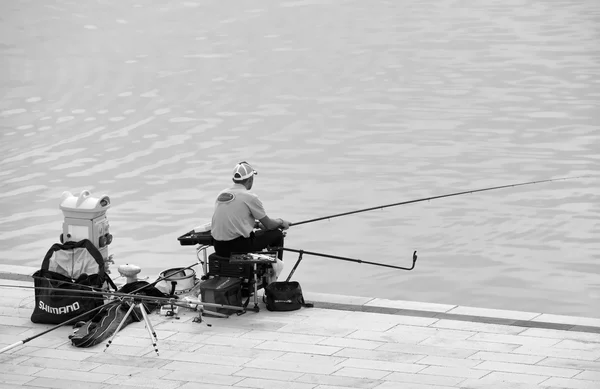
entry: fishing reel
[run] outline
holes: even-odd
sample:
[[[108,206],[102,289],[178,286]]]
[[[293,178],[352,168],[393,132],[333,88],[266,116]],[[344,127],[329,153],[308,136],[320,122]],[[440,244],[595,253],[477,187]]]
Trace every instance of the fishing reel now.
[[[160,315],[163,316],[167,317],[171,317],[175,319],[180,319],[179,315],[178,317],[179,308],[177,305],[169,304],[165,304],[167,305],[162,305],[160,308]]]

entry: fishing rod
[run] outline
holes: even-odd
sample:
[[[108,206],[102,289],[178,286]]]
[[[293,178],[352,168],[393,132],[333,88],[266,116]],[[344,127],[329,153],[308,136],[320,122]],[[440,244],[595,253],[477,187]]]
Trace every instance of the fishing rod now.
[[[72,322],[74,322],[88,315],[93,312],[97,311],[111,303],[109,302],[88,311],[70,319],[53,327],[42,332],[37,334],[14,343],[1,349],[0,350],[0,354],[19,346],[24,344],[39,337],[57,329]]]
[[[184,268],[170,269],[173,272],[167,273],[152,283],[139,288],[139,289],[129,292],[131,294],[136,293],[150,286],[154,286],[158,283],[180,272],[191,268],[198,265],[199,263],[194,264]],[[98,291],[99,287],[96,287],[88,285],[79,284],[75,282],[71,281],[67,281],[54,279],[47,277],[35,276],[31,276],[32,278],[37,279],[50,281],[59,285],[71,285],[86,288],[92,291]],[[49,288],[52,290],[57,290],[55,289]],[[43,288],[36,288],[39,289],[45,289]],[[116,286],[114,290],[117,290]],[[28,288],[27,286],[23,288]]]
[[[37,334],[14,343],[1,349],[0,350],[0,354],[33,340],[70,323],[75,322],[89,314],[98,311],[104,307],[114,303],[114,301],[110,301],[102,305],[70,319],[51,328]],[[199,300],[195,301],[189,299],[186,303],[178,302],[174,299],[168,304],[187,308],[193,308],[193,306],[204,305],[213,306],[219,308],[226,308],[230,309],[238,307],[221,304],[203,303]],[[154,301],[161,300],[168,300],[154,297],[148,297],[148,299]],[[136,299],[140,298],[144,300],[144,296],[135,296]]]
[[[183,270],[189,269],[200,264],[196,263],[185,268],[173,270],[173,272],[160,277],[152,283],[147,284],[139,288],[127,293],[105,291],[99,290],[66,290],[62,291],[61,296],[78,297],[83,297],[80,295],[90,295],[86,298],[92,298],[99,299],[102,295],[102,299],[107,296],[123,299],[124,298],[131,298],[139,300],[153,301],[166,304],[175,304],[178,302],[177,298],[157,297],[152,296],[136,295],[135,294],[151,286],[153,286],[171,276]],[[46,290],[57,291],[57,288],[45,287],[14,285],[0,285],[0,287],[16,288],[42,290]],[[65,284],[80,285],[75,283],[71,283],[67,281],[59,281],[60,283]],[[73,296],[67,295],[69,291],[75,295]],[[54,280],[46,278],[45,279],[54,281]]]
[[[0,354],[26,343],[70,323],[75,322],[79,319],[85,317],[91,313],[98,311],[102,308],[114,302],[113,300],[106,303],[81,314],[40,333],[14,343],[4,348],[0,349]],[[133,296],[133,294],[141,291],[150,286],[153,286],[176,273],[171,273],[171,274],[160,277],[157,280],[150,284],[145,285],[129,293],[117,293],[121,297],[125,297],[137,299],[144,299],[144,296],[137,295]],[[150,299],[156,301],[160,299],[165,301],[169,304],[177,305],[181,304],[174,299],[165,298],[151,297]],[[115,293],[108,292],[98,292],[81,290],[76,292],[79,294],[95,294],[110,295]],[[196,263],[183,269],[178,269],[178,271],[189,269],[200,264]],[[5,287],[37,288],[35,287],[27,287],[12,285],[7,285]],[[209,304],[217,306],[228,307],[221,304]],[[56,288],[43,288],[46,289],[56,290]],[[42,289],[40,286],[36,289]],[[204,305],[210,305],[208,304],[204,303]]]
[[[281,247],[273,250],[280,250],[294,252],[299,254],[299,258],[290,275],[294,272],[301,259],[303,254],[305,254],[329,258],[347,261],[358,263],[363,263],[378,266],[386,267],[395,269],[406,270],[410,271],[410,270],[414,269],[417,259],[417,251],[413,251],[412,261],[412,265],[410,268],[374,262],[359,260],[361,259],[355,259],[327,254],[295,249]]]
[[[112,296],[125,297],[139,292],[148,287],[153,286],[171,276],[176,274],[182,270],[186,270],[198,265],[197,263],[182,269],[172,269],[172,271],[159,278],[151,284],[145,285],[131,292],[125,293],[119,293],[113,282],[112,284],[116,292],[104,291],[101,288],[88,285],[79,284],[72,281],[66,281],[54,279],[48,277],[30,276],[35,279],[46,280],[57,284],[57,286],[66,285],[75,286],[89,289],[88,290],[72,289],[65,289],[46,287],[36,287],[7,285],[0,285],[0,287],[18,287],[28,289],[59,291],[62,297],[81,297],[82,294],[89,295],[96,295],[95,297],[91,296],[87,296],[87,298],[96,299],[105,298],[99,296]],[[68,292],[74,293],[72,296],[66,293]]]
[[[585,176],[566,177],[533,181],[499,186],[464,191],[453,193],[406,201],[384,205],[376,206],[368,208],[352,211],[326,216],[302,221],[290,224],[290,226],[295,226],[343,216],[364,212],[391,207],[426,201],[448,197],[457,196],[467,194],[501,189],[549,182],[582,178],[593,177],[589,175],[583,175]]]
[[[72,295],[63,292],[59,295],[66,297],[83,297],[80,295],[86,295],[86,298],[97,299],[101,297],[113,297],[119,299],[127,299],[142,300],[158,302],[163,302],[167,304],[175,303],[179,300],[173,296],[172,298],[166,297],[160,297],[141,295],[134,295],[135,291],[130,293],[110,292],[105,291],[71,290]],[[33,289],[38,290],[48,290],[57,291],[57,288],[28,286],[12,285],[0,285],[0,287],[11,288]],[[65,292],[69,292],[66,289]]]
[[[44,280],[49,281],[59,287],[65,285],[76,286],[79,288],[86,288],[87,290],[96,291],[102,288],[99,286],[94,286],[82,284],[77,283],[73,281],[62,280],[50,278],[48,277],[31,275],[30,277],[36,280]],[[117,290],[116,286],[112,280],[109,283],[112,288],[114,286],[115,291]],[[65,290],[70,290],[69,288]]]
[[[194,264],[184,268],[173,269],[173,273],[163,275],[163,276],[158,278],[157,280],[152,283],[146,285],[135,290],[129,293],[132,293],[130,294],[136,293],[148,287],[153,286],[154,286],[160,282],[182,271],[190,269],[198,265],[199,265],[199,261],[198,263],[194,263]]]
[[[240,310],[240,307],[216,303],[212,303],[204,302],[197,298],[188,297],[182,301],[177,297],[162,297],[142,295],[131,295],[127,293],[101,292],[89,291],[77,291],[78,295],[61,294],[61,297],[82,297],[81,294],[84,294],[86,299],[98,299],[115,298],[107,303],[113,303],[118,301],[125,302],[131,300],[149,303],[157,303],[161,305],[173,305],[185,308],[195,309],[199,306],[207,306],[219,308],[237,309]],[[0,284],[0,288],[20,288],[27,289],[50,290],[56,290],[52,288],[22,286],[16,285],[4,285]]]
[[[240,309],[240,307],[227,305],[223,304],[207,303],[198,300],[189,299],[184,302],[180,301],[175,298],[164,298],[148,296],[138,295],[133,296],[125,293],[115,293],[119,298],[126,299],[143,300],[157,302],[164,302],[164,305],[173,305],[182,307],[195,309],[199,306],[209,306],[217,308],[236,309]],[[14,343],[1,349],[0,350],[0,354],[19,346],[66,325],[76,321],[115,302],[114,299],[100,306],[90,310],[37,334]],[[35,287],[27,287],[12,285],[0,285],[0,287],[12,287],[33,288]],[[84,291],[80,291],[89,294],[105,294],[100,292]],[[45,289],[53,289],[51,288],[42,288]]]

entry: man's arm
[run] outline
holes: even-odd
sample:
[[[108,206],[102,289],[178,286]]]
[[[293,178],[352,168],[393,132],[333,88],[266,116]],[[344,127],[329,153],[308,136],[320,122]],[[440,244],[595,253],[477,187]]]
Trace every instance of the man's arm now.
[[[291,225],[291,223],[285,220],[279,218],[277,219],[272,219],[267,215],[261,202],[257,195],[251,194],[247,203],[253,216],[260,221],[265,230],[273,230],[279,228],[284,230],[288,229]],[[263,218],[259,216],[264,215]]]
[[[273,230],[279,228],[285,230],[289,228],[293,224],[289,222],[279,218],[277,219],[272,219],[268,216],[266,216],[260,219],[259,218],[260,223],[264,226],[266,230]]]

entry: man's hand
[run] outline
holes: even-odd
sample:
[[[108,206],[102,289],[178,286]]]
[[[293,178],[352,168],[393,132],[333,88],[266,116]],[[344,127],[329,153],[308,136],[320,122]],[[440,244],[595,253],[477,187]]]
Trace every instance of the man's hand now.
[[[284,220],[280,218],[274,219],[269,218],[268,216],[264,216],[263,218],[259,220],[261,225],[261,228],[265,230],[273,230],[277,229],[286,230],[293,224],[291,222]]]

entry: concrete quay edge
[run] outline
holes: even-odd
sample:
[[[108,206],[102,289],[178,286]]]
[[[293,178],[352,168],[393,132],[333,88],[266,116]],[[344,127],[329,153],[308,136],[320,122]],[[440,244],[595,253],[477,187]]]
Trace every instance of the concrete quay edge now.
[[[331,294],[303,291],[305,300],[314,304],[315,308],[376,313],[409,316],[505,325],[533,328],[538,328],[593,333],[600,333],[600,318],[583,317],[540,313],[463,306],[387,299],[368,297]],[[39,269],[32,267],[0,264],[0,279],[18,281],[33,282],[31,275]]]

